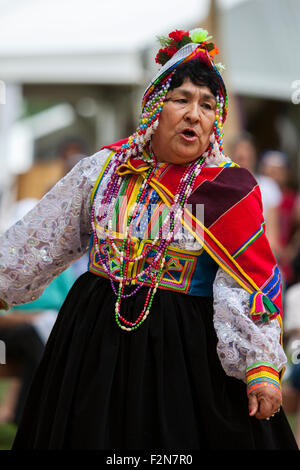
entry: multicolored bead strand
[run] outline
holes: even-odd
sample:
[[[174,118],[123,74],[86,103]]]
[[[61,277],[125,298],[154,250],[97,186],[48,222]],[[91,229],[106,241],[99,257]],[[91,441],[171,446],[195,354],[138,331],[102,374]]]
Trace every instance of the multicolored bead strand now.
[[[164,105],[165,99],[170,87],[173,73],[173,72],[164,78],[159,87],[154,89],[154,90],[149,96],[146,103],[144,104],[142,113],[140,119],[139,125],[134,133],[129,138],[127,143],[122,145],[121,151],[126,158],[137,155],[139,152],[141,158],[144,158],[142,150],[150,139],[158,124],[158,120]],[[146,161],[151,163],[152,159],[147,159]]]
[[[223,153],[223,119],[224,99],[221,93],[217,95],[216,113],[213,131],[214,129],[215,138],[219,148],[220,153]]]
[[[138,210],[138,203],[142,199],[149,184],[151,178],[155,171],[155,167],[150,167],[144,180],[141,186],[135,203],[127,220],[127,225],[121,249],[120,251],[113,240],[112,223],[112,216],[113,212],[111,208],[115,204],[117,194],[120,188],[120,178],[111,178],[110,192],[109,190],[103,200],[110,203],[108,226],[109,235],[105,257],[102,263],[112,283],[114,292],[117,296],[115,307],[116,322],[123,329],[131,331],[139,327],[149,314],[154,297],[157,290],[166,260],[166,255],[169,244],[173,241],[177,224],[182,216],[185,204],[191,193],[198,174],[205,163],[205,158],[203,157],[196,162],[194,162],[187,167],[178,186],[176,193],[167,218],[168,224],[170,220],[170,227],[166,238],[161,237],[156,256],[151,264],[142,272],[135,276],[127,276],[129,262],[136,262],[138,257],[130,257],[130,237],[132,230],[132,225]],[[139,286],[135,287],[131,293],[124,293],[125,285],[136,279],[140,280],[144,274],[151,279],[151,284],[148,290],[142,311],[134,322],[130,322],[123,317],[120,312],[121,302],[122,298],[127,298],[133,295],[144,285],[143,281]],[[120,258],[120,275],[116,276],[111,272],[108,252],[109,248]],[[95,210],[93,206],[92,215],[92,224],[94,236],[94,243],[100,260],[102,260],[95,224]],[[113,281],[119,281],[119,286],[118,291],[114,288]],[[159,233],[161,234],[163,226],[166,226],[165,222],[160,229]],[[151,272],[155,268],[155,273]]]
[[[115,319],[118,326],[127,331],[132,331],[138,328],[148,316],[161,279],[169,246],[172,242],[183,217],[185,206],[192,192],[198,175],[208,159],[213,163],[213,159],[224,157],[223,148],[223,125],[227,112],[227,94],[220,88],[217,95],[216,113],[212,135],[209,146],[201,158],[187,166],[185,171],[180,181],[168,214],[145,253],[139,256],[133,256],[130,251],[131,242],[136,221],[138,217],[140,205],[145,197],[147,202],[147,192],[150,187],[150,182],[155,173],[157,166],[157,161],[151,150],[150,143],[152,135],[156,130],[175,69],[173,69],[150,88],[144,96],[143,109],[139,125],[136,130],[116,154],[105,171],[105,176],[110,172],[110,177],[100,205],[104,213],[97,217],[98,224],[106,218],[107,222],[103,228],[107,235],[103,251],[101,253],[96,227],[95,204],[92,208],[92,223],[94,243],[99,260],[111,282],[112,288],[117,298],[115,305]],[[116,236],[113,230],[113,225],[115,209],[124,180],[117,172],[118,166],[134,156],[141,158],[150,165],[140,187],[135,203],[130,207],[121,246],[118,247]],[[129,321],[121,313],[121,301],[134,295],[144,286],[146,281],[150,283],[142,310],[135,321]],[[156,253],[147,267],[136,275],[128,275],[130,264],[138,262],[155,248]],[[119,259],[119,274],[114,273],[111,267],[111,261],[110,252],[115,259]],[[137,286],[133,285],[136,280],[140,281]],[[133,286],[131,293],[126,289]],[[120,284],[115,286],[116,281]]]

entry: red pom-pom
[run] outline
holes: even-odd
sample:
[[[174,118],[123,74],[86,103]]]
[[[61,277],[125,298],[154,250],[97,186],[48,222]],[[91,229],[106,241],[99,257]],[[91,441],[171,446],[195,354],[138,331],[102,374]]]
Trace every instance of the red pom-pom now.
[[[175,30],[169,34],[169,37],[175,41],[176,42],[180,42],[182,40],[183,36],[189,36],[189,32],[181,30]]]
[[[178,48],[175,46],[171,46],[167,48],[166,47],[165,51],[168,55],[170,58],[174,56],[173,55],[178,51]]]

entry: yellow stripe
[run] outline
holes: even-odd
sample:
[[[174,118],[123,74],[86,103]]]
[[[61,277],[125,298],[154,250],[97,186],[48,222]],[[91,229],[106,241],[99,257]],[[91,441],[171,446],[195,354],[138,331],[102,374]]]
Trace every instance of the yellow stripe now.
[[[96,181],[91,194],[91,205],[93,202],[94,196],[101,179],[108,164],[112,156],[115,152],[113,150],[109,155]]]
[[[239,283],[247,292],[252,293],[252,292],[233,272],[227,269],[224,265],[212,252],[198,235],[198,234],[191,229],[183,219],[181,219],[183,224],[204,248],[208,253],[216,262],[219,265]],[[222,249],[222,246],[208,230],[186,209],[185,209],[192,219],[198,223],[201,227],[203,229],[208,233],[218,246]],[[166,188],[160,183],[158,184],[173,198],[174,198],[173,194]],[[170,207],[169,201],[165,198],[163,194],[160,194],[160,196],[165,203]],[[223,247],[224,252],[229,259],[232,259],[227,250]],[[251,282],[255,287],[255,291],[259,289],[253,281]],[[233,260],[235,265],[238,267],[238,264]],[[240,272],[242,272],[242,268],[239,268]],[[245,277],[251,279],[247,275]]]
[[[242,287],[249,293],[253,293],[253,291],[242,281],[236,276],[234,272],[226,267],[214,254],[206,244],[185,222],[183,219],[181,219],[183,224],[203,247],[205,250],[219,266],[221,266],[223,270],[233,277],[238,283]],[[259,290],[258,286],[255,283],[244,271],[232,257],[222,244],[213,236],[214,235],[186,209],[187,212],[193,220],[199,223],[200,227],[205,231],[237,268],[241,273],[249,282],[253,287],[255,291]],[[159,186],[173,199],[174,195],[163,185],[161,183],[154,179],[155,185],[150,180],[150,185],[156,190],[163,201],[170,207],[170,203],[161,191],[156,187]],[[97,182],[99,182],[104,171],[114,151],[109,156],[102,171],[99,176],[95,185],[94,189],[92,193],[92,198],[97,186]],[[282,320],[279,314],[275,319],[277,319],[280,325],[281,331],[281,336],[280,341],[282,346],[283,327],[282,324]],[[284,372],[284,368],[280,374],[281,379]],[[144,176],[144,172],[142,172],[140,176]]]
[[[236,252],[234,256],[237,257],[240,253],[240,252],[244,250],[247,245],[251,244],[253,240],[254,239],[255,239],[263,233],[263,225],[262,227],[259,231],[259,232],[255,233],[257,234],[255,235],[246,243],[240,248],[238,252]],[[264,223],[263,224],[264,226]]]
[[[278,381],[278,372],[277,374],[275,370],[273,374],[269,372],[265,371],[264,372],[260,372],[255,374],[248,375],[247,378],[247,382],[248,382],[257,378],[266,377],[270,378],[274,380]]]
[[[253,287],[256,292],[259,288],[255,283],[244,271],[238,264],[225,248],[213,235],[207,228],[186,209],[186,211],[190,216],[193,220],[199,224],[202,230],[204,230],[226,255],[229,260],[233,263],[240,272],[249,282]],[[229,272],[215,256],[211,252],[197,234],[182,220],[182,222],[190,232],[197,240],[197,241],[203,245],[205,249],[219,265],[221,265],[224,270],[237,280],[237,281],[247,292],[252,293],[252,291],[231,271]],[[160,186],[173,200],[174,196],[162,183],[153,178],[155,185],[151,181],[150,184],[156,190],[163,201],[170,207],[170,203],[158,189],[157,186]],[[140,175],[143,176],[143,173]]]
[[[251,314],[258,313],[260,312],[256,312],[255,309],[255,303],[257,296],[261,293],[259,292],[255,294],[253,300],[251,310]]]
[[[187,212],[193,220],[197,222],[200,226],[210,237],[218,246],[224,253],[227,257],[236,267],[240,272],[249,282],[253,287],[255,291],[259,290],[259,288],[255,283],[245,272],[234,259],[229,253],[226,249],[214,236],[203,224],[199,221],[187,210],[186,209]],[[248,292],[253,293],[249,289],[248,287],[247,290]]]
[[[183,219],[182,222],[183,224],[203,247],[206,251],[222,269],[235,279],[241,287],[243,287],[248,293],[252,294],[253,292],[247,285],[236,276],[234,272],[227,268],[214,254],[206,244],[185,222]],[[211,233],[208,229],[200,223],[202,227],[209,235],[238,269],[250,283],[254,287],[255,291],[259,290],[258,286],[255,283],[242,269],[238,264],[231,256],[228,252],[221,244]],[[281,347],[283,344],[283,330],[282,319],[279,314],[275,319],[269,321],[272,321],[277,319],[279,323],[281,330],[281,336],[280,341]],[[165,187],[160,183],[157,182],[158,185],[162,187],[167,194],[172,198],[174,197],[172,193]],[[170,203],[159,190],[161,199],[170,207]],[[186,211],[194,221],[199,222],[186,208]],[[280,373],[280,379],[282,379],[284,372],[284,368]]]
[[[242,269],[223,246],[211,233],[208,229],[186,209],[185,209],[192,219],[199,224],[201,228],[208,233],[208,234],[215,242],[219,247],[233,263],[244,276],[254,287],[256,292],[259,289],[254,282],[250,277],[246,275]],[[197,240],[197,241],[203,245],[206,250],[220,266],[222,264],[218,261],[216,259],[207,248],[204,243],[196,233],[186,224],[183,219],[182,222],[190,232]],[[249,293],[253,293],[246,285],[230,272],[225,268],[226,272],[227,272],[233,276],[242,287],[246,289]],[[173,200],[174,195],[164,186],[159,182],[155,180],[155,184],[159,185]],[[170,207],[169,201],[165,198],[163,194],[159,192],[159,194],[163,201]]]
[[[230,162],[229,162],[225,160],[225,161],[222,162],[217,166],[222,167],[226,167],[224,166],[229,163],[231,164],[226,166],[228,167],[238,167],[240,166],[236,163],[232,161]]]

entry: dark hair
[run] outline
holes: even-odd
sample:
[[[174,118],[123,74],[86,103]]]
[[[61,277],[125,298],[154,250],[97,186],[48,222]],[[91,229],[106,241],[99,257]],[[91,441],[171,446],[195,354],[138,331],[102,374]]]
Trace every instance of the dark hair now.
[[[187,78],[191,80],[192,83],[198,86],[206,86],[210,89],[214,96],[217,96],[217,93],[220,86],[220,80],[216,72],[212,69],[206,64],[196,59],[191,60],[177,67],[172,79],[170,89],[171,90],[175,88],[180,87]]]

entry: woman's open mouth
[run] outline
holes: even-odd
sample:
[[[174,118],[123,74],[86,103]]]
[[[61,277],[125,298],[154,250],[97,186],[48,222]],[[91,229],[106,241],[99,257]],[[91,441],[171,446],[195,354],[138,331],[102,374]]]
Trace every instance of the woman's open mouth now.
[[[185,128],[180,134],[181,137],[187,142],[194,142],[198,137],[196,133],[193,129],[189,128]]]

